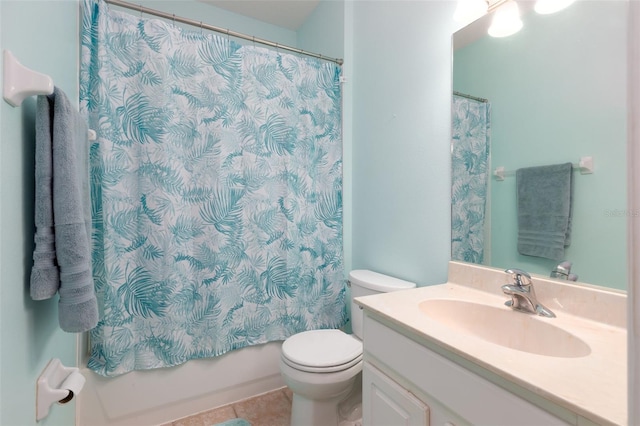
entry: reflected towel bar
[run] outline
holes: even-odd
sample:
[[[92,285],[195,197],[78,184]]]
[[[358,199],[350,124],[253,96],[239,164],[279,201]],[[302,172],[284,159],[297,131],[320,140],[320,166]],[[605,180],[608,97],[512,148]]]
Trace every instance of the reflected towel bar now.
[[[591,174],[594,172],[594,168],[593,157],[589,156],[581,157],[578,163],[574,163],[572,164],[574,171],[579,170],[581,174]],[[493,175],[497,181],[503,181],[506,177],[515,175],[515,171],[507,171],[502,165],[494,170]]]

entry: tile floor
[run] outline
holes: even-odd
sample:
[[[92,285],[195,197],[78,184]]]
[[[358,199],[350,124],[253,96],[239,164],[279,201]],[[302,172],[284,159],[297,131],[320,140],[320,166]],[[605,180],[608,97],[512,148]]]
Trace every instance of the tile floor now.
[[[212,426],[218,423],[235,418],[242,418],[250,422],[252,426],[290,426],[292,392],[286,387],[244,400],[177,420],[162,426]]]

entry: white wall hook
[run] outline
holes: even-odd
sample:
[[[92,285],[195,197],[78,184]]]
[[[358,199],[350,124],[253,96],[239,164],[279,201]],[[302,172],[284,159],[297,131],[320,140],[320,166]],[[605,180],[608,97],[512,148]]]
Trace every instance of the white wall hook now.
[[[52,79],[47,75],[32,70],[22,65],[9,50],[4,50],[3,65],[4,63],[3,76],[3,95],[5,100],[11,105],[15,107],[20,106],[27,97],[35,95],[47,95],[53,93],[54,87]]]
[[[581,174],[591,174],[594,172],[594,168],[593,157],[589,156],[585,157],[581,157],[578,164],[580,171]]]
[[[80,373],[78,368],[72,367],[65,367],[58,358],[53,358],[47,365],[37,381],[36,410],[36,420],[38,421],[46,417],[52,404],[57,403],[64,404],[70,401],[76,394],[80,392],[85,382],[84,376]]]
[[[505,178],[505,168],[502,166],[500,166],[495,169],[494,173],[493,173],[496,178],[496,180],[501,181],[503,181]]]

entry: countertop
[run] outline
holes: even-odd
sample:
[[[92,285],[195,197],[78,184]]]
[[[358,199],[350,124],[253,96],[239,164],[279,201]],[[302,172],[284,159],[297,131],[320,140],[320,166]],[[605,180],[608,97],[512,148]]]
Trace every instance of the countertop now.
[[[444,284],[357,298],[356,302],[371,314],[379,316],[427,343],[433,344],[474,364],[551,402],[595,423],[623,425],[627,423],[627,364],[626,295],[622,292],[589,286],[584,286],[537,277],[533,280],[539,300],[556,314],[556,319],[534,316],[534,320],[542,321],[564,330],[588,344],[591,353],[576,357],[564,357],[548,356],[511,349],[465,333],[457,332],[442,322],[428,317],[419,307],[419,302],[429,299],[451,299],[483,304],[507,310],[516,315],[529,315],[514,311],[503,304],[509,298],[501,292],[500,285],[508,282],[502,270],[457,262],[450,262],[449,281]]]

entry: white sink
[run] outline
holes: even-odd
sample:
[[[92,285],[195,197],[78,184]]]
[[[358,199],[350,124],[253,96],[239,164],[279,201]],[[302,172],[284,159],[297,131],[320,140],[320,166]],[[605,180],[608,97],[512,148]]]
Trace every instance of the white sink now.
[[[591,348],[581,339],[567,331],[552,324],[555,319],[543,318],[529,314],[514,311],[504,306],[493,306],[477,303],[453,299],[428,299],[419,303],[419,309],[427,317],[447,327],[453,331],[475,337],[511,349],[551,357],[574,358],[583,357],[591,354]]]

